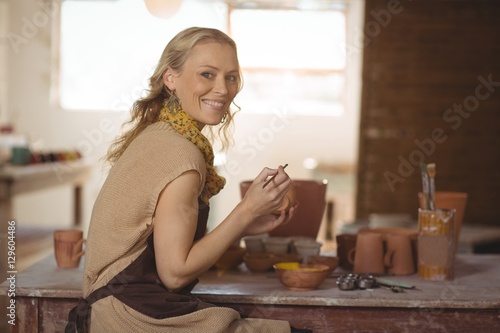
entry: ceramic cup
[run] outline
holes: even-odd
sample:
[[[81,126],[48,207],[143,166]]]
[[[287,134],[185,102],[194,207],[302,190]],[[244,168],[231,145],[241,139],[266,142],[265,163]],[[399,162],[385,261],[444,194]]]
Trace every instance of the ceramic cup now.
[[[292,236],[290,237],[289,237],[291,241],[290,246],[290,252],[293,253],[297,253],[297,250],[295,246],[295,243],[299,241],[315,241],[315,239],[310,237],[298,236]]]
[[[378,233],[382,234],[385,243],[387,243],[387,235],[403,235],[408,237],[410,241],[412,253],[414,266],[413,270],[417,272],[418,252],[418,237],[419,233],[418,229],[403,228],[397,227],[392,227],[388,228],[363,228],[359,229],[358,233]]]
[[[408,235],[398,234],[389,234],[385,236],[386,242],[386,251],[384,257],[384,263],[387,268],[387,273],[395,275],[409,275],[415,273],[415,267],[412,247],[410,238]]]
[[[11,154],[11,163],[14,165],[25,165],[29,164],[31,155],[30,150],[28,147],[16,146],[12,147]]]
[[[84,255],[83,244],[85,241],[83,238],[83,232],[79,230],[55,230],[54,233],[54,249],[56,261],[59,268],[75,268],[79,266],[81,258]]]
[[[264,244],[265,252],[276,254],[284,254],[289,252],[289,246],[291,242],[291,239],[287,237],[269,237],[263,239]]]
[[[351,271],[353,267],[352,263],[348,258],[349,253],[355,249],[357,236],[356,234],[341,234],[336,236],[337,248],[337,255],[339,258],[339,266],[346,270]]]
[[[302,257],[319,255],[321,249],[322,243],[314,240],[298,240],[293,242],[293,245],[298,255]]]
[[[267,234],[261,234],[263,235],[248,236],[243,238],[244,243],[248,253],[258,253],[265,252],[264,241],[265,237],[266,238],[270,236]]]
[[[357,235],[356,245],[355,249],[351,250],[348,255],[348,259],[353,265],[353,273],[360,274],[385,274],[384,257],[384,248],[382,235],[377,233],[361,233]]]

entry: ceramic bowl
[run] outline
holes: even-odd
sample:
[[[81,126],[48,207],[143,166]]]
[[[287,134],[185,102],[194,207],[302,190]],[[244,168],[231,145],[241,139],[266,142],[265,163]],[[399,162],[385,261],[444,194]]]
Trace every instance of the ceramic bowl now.
[[[295,243],[299,241],[315,241],[315,239],[310,237],[300,236],[291,236],[290,239],[291,239],[290,250],[291,253],[297,253],[296,246],[295,248]]]
[[[273,266],[279,280],[287,289],[300,291],[303,290],[313,290],[318,288],[325,280],[329,274],[329,270],[328,266],[320,264],[302,264],[295,262],[286,262],[282,263],[278,263]]]
[[[339,257],[329,256],[318,255],[314,255],[312,256],[307,256],[303,258],[302,263],[307,264],[318,264],[327,265],[329,268],[329,272],[331,272],[335,270],[339,265]]]
[[[276,254],[281,254],[288,253],[289,251],[289,246],[291,241],[290,238],[286,237],[271,237],[263,239],[264,244],[265,252]]]
[[[302,257],[314,255],[319,255],[322,244],[321,242],[318,242],[314,240],[299,240],[294,242],[294,248],[298,255]]]
[[[243,260],[248,269],[252,272],[264,272],[272,268],[276,262],[278,258],[274,255],[269,253],[248,253],[244,255]]]
[[[227,270],[235,268],[243,262],[243,258],[246,252],[246,249],[241,247],[232,245],[222,255],[217,261],[214,266],[218,269],[223,270]]]
[[[248,253],[258,253],[265,252],[264,243],[264,239],[269,237],[269,235],[267,234],[262,234],[264,235],[248,236],[243,238],[244,243]]]

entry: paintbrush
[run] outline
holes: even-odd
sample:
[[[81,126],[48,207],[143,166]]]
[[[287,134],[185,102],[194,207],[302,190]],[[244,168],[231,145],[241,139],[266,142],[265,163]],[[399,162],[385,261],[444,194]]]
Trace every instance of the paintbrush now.
[[[273,176],[269,179],[269,180],[265,182],[262,188],[265,188],[271,181],[275,179],[276,175],[275,175]],[[284,170],[288,165],[289,164],[285,164],[283,167]]]
[[[429,176],[427,170],[427,165],[422,163],[421,166],[421,172],[423,191],[424,200],[423,203],[423,209],[429,209]]]
[[[430,210],[434,210],[436,209],[435,204],[435,182],[436,168],[436,164],[434,163],[429,163],[427,166],[427,172],[429,176],[430,183],[429,194],[429,208]]]

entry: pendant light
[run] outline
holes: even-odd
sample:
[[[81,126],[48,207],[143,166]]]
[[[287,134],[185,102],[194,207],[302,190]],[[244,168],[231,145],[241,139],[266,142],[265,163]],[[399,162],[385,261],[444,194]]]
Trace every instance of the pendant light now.
[[[154,16],[165,19],[171,17],[176,14],[179,10],[182,4],[182,0],[145,0],[146,7],[149,12]]]

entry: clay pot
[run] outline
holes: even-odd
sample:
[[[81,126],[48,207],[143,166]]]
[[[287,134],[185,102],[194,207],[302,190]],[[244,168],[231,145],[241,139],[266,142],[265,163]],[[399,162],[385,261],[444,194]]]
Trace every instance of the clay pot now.
[[[287,211],[296,204],[297,200],[297,196],[296,191],[293,185],[291,185],[284,198],[280,206],[273,214],[278,215],[280,215],[282,211]]]

